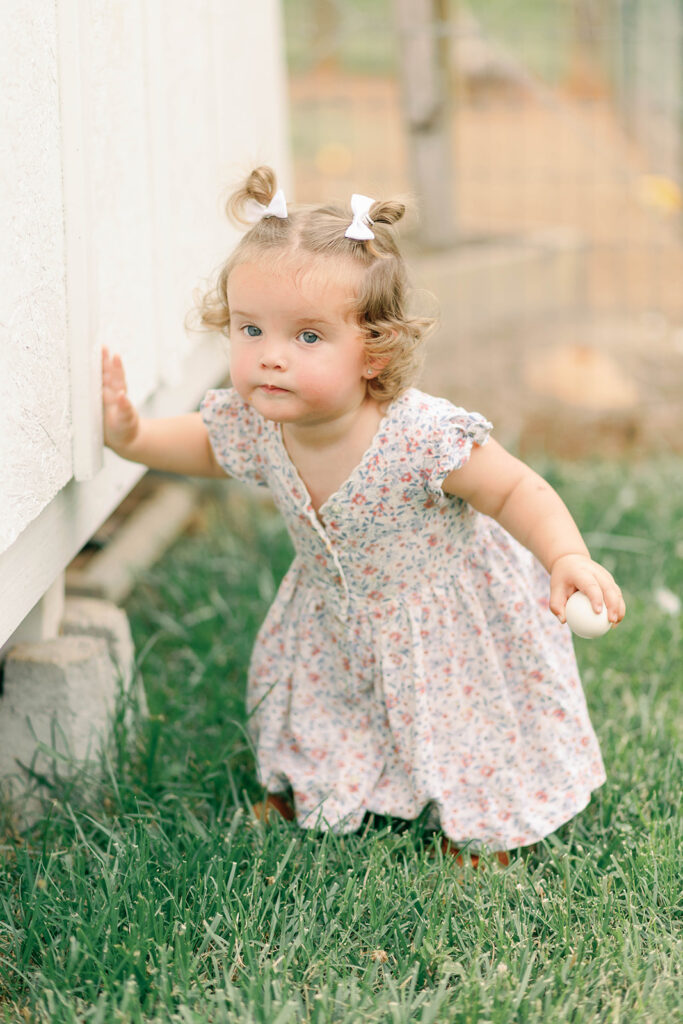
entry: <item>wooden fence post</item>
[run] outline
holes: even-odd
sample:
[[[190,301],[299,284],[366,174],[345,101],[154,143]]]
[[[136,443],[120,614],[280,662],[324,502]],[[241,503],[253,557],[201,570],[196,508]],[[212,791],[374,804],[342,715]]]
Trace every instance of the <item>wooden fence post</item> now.
[[[395,13],[400,45],[400,73],[402,89],[403,116],[407,129],[413,187],[419,201],[421,213],[419,235],[422,242],[427,248],[443,248],[455,243],[452,122],[450,67],[451,43],[448,18],[448,0],[395,0]]]

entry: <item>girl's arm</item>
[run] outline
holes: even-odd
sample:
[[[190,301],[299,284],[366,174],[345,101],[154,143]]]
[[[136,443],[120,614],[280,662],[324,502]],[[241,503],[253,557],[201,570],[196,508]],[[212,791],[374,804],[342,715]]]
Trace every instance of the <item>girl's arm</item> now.
[[[105,444],[122,457],[158,470],[193,476],[224,477],[225,472],[216,461],[206,428],[198,412],[165,419],[147,419],[140,416],[128,397],[123,366],[119,355],[111,356],[105,348],[103,354],[103,415]]]
[[[444,491],[464,499],[479,511],[494,518],[516,539],[531,551],[551,575],[550,609],[564,623],[566,600],[578,589],[587,595],[595,611],[600,611],[604,598],[610,622],[618,623],[625,615],[625,605],[620,590],[607,570],[592,560],[578,528],[560,497],[545,480],[505,450],[492,438],[484,447],[474,446],[470,460],[463,467],[450,473],[443,484]]]

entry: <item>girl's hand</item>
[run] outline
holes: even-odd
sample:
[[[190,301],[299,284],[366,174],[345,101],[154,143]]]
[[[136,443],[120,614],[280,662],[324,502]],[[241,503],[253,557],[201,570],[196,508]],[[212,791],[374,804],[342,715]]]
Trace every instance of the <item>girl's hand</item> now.
[[[102,349],[102,389],[104,440],[106,445],[116,451],[124,449],[135,441],[139,427],[139,415],[128,397],[124,370],[121,358],[117,355],[111,356],[106,348]]]
[[[595,612],[599,612],[604,602],[607,608],[608,619],[614,625],[620,622],[625,614],[625,605],[620,589],[609,572],[587,556],[579,554],[570,554],[559,557],[551,567],[551,582],[550,608],[562,623],[566,622],[565,611],[568,598],[577,590],[582,592],[588,597]]]

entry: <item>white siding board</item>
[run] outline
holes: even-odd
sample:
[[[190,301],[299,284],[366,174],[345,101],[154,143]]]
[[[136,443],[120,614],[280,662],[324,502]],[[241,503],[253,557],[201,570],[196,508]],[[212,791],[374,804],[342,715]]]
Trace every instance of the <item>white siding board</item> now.
[[[164,416],[194,408],[205,389],[218,383],[227,369],[221,340],[186,332],[185,323],[196,296],[239,237],[223,216],[225,193],[256,161],[273,163],[288,191],[286,103],[279,3],[272,0],[245,5],[239,0],[144,0],[21,0],[0,8],[0,77],[2,137],[10,141],[0,155],[0,433],[0,647],[142,472],[106,452],[101,471],[100,350],[103,344],[123,355],[133,400]]]
[[[91,479],[102,466],[101,373],[92,314],[93,310],[94,250],[92,239],[92,214],[90,189],[91,171],[89,158],[87,29],[81,5],[61,1],[57,6],[57,43],[59,82],[64,212],[66,300],[67,304],[67,341],[70,364],[70,380],[73,468],[74,477],[78,480]]]
[[[59,122],[58,73],[55,46],[56,18],[54,4],[18,0],[1,15],[0,58],[1,133],[4,153],[0,166],[0,417],[0,551],[4,551],[69,479],[72,469],[64,267],[64,251]]]
[[[98,343],[125,356],[132,396],[137,403],[150,395],[157,385],[156,355],[152,346],[140,341],[155,337],[156,322],[154,263],[155,245],[150,198],[151,175],[145,113],[147,106],[145,36],[140,4],[117,0],[87,0],[89,33],[83,44],[89,56],[86,88],[89,96],[86,131],[90,139],[94,264],[97,269],[94,285],[95,325]]]

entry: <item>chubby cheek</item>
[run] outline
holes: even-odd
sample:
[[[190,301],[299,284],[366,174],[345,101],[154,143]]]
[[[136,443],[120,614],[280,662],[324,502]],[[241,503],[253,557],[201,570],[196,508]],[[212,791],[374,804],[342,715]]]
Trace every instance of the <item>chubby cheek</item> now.
[[[325,403],[356,393],[360,389],[364,389],[365,385],[360,364],[356,368],[355,361],[337,360],[313,360],[298,364],[297,381],[299,389],[305,392],[309,400]]]
[[[247,387],[251,371],[251,361],[243,346],[231,340],[229,354],[229,364],[231,384],[244,397],[243,393]]]
[[[355,382],[348,374],[332,373],[312,373],[308,374],[304,372],[297,377],[297,389],[310,406],[328,407],[335,404],[353,390]]]

